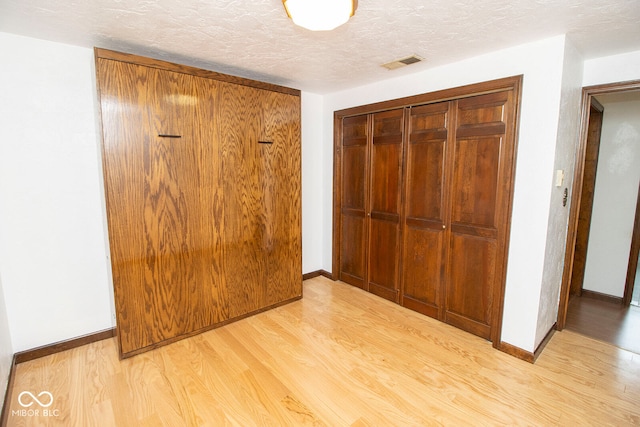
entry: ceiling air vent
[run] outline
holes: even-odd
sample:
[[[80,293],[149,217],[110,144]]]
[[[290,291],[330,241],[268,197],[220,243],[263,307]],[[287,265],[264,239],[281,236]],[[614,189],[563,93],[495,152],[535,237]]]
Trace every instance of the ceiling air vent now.
[[[413,55],[398,59],[391,62],[380,65],[388,70],[392,70],[396,69],[422,61],[424,59],[421,57],[416,55]]]

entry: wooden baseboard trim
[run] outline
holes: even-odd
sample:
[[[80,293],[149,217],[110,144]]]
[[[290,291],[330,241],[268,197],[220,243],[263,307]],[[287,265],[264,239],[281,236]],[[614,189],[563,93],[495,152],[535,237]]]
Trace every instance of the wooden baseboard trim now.
[[[623,301],[623,297],[617,297],[609,295],[594,291],[588,290],[583,289],[580,296],[582,297],[594,299],[622,305]]]
[[[535,354],[531,352],[527,351],[508,343],[504,342],[500,342],[497,349],[505,353],[525,361],[531,363],[533,363],[535,359]]]
[[[557,329],[557,323],[554,323],[554,324],[548,332],[545,337],[537,348],[534,353],[534,358],[533,363],[536,363],[535,362],[546,346],[549,342],[556,331]]]
[[[11,394],[13,389],[13,385],[15,377],[16,365],[16,356],[14,355],[12,359],[11,367],[10,367],[8,380],[4,398],[3,403],[2,409],[0,413],[0,427],[6,427],[8,423],[8,418]]]
[[[306,280],[321,276],[325,277],[331,280],[334,280],[331,273],[328,272],[324,270],[318,270],[316,271],[311,272],[304,274],[303,275],[303,280]]]
[[[115,328],[111,328],[106,330],[59,342],[16,353],[14,356],[15,363],[18,364],[46,356],[64,351],[109,338],[114,337],[116,332]]]

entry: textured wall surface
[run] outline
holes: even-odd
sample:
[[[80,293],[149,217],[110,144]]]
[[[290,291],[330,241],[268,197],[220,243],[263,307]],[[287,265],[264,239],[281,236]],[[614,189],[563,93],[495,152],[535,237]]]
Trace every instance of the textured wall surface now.
[[[603,124],[595,187],[593,212],[587,254],[583,288],[589,290],[622,298],[624,292],[634,221],[640,176],[640,95],[636,91],[630,100],[610,102],[606,96],[595,97],[605,105]]]
[[[552,187],[551,194],[545,255],[536,333],[535,348],[539,345],[556,322],[564,264],[571,195],[573,188],[573,180],[575,164],[576,147],[579,141],[581,90],[583,67],[583,59],[570,40],[567,40],[562,71],[561,96],[560,100],[556,150],[553,174],[549,180]],[[560,187],[556,186],[556,173],[559,169],[564,172],[564,181]],[[563,206],[564,189],[567,189],[567,205]]]
[[[97,46],[183,62],[228,73],[291,86],[315,93],[326,93],[461,60],[473,56],[561,34],[569,34],[585,57],[590,58],[640,49],[640,2],[625,0],[514,0],[506,2],[502,0],[440,0],[436,1],[410,0],[391,2],[384,0],[361,0],[355,15],[349,23],[331,32],[315,33],[295,26],[287,17],[280,0],[241,1],[237,0],[142,0],[133,2],[106,0],[79,1],[21,0],[3,0],[0,4],[0,30],[85,47]],[[425,58],[424,62],[390,72],[379,65],[414,53]]]

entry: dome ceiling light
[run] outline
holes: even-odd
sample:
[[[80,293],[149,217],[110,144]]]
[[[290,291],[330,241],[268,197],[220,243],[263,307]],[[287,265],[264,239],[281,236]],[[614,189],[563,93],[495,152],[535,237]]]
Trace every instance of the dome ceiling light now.
[[[287,14],[295,24],[304,28],[314,31],[330,31],[347,22],[351,16],[353,16],[357,8],[358,0],[283,0],[283,4]]]

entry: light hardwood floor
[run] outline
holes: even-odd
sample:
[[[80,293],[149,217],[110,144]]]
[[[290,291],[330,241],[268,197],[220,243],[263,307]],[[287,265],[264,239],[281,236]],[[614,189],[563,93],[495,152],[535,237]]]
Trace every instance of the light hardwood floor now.
[[[328,426],[497,425],[640,425],[640,356],[568,331],[556,333],[536,363],[532,365],[493,349],[487,341],[408,310],[350,286],[319,277],[304,282],[304,299],[126,360],[118,361],[114,338],[18,365],[9,411],[19,411],[18,393],[49,391],[54,399],[48,417],[9,415],[9,426],[45,425],[66,426],[117,426],[324,425]],[[31,397],[23,395],[23,404]]]

